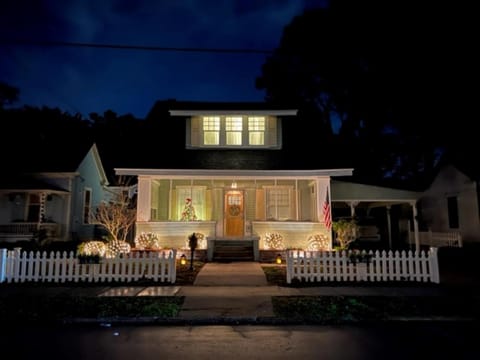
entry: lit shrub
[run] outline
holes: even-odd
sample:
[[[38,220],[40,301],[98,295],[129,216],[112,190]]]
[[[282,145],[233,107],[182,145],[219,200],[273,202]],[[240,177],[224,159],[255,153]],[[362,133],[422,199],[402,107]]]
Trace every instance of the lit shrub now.
[[[152,232],[143,232],[135,238],[135,247],[139,249],[160,249],[161,247],[159,238],[157,234]]]
[[[316,234],[308,237],[307,242],[307,250],[314,251],[324,251],[331,250],[331,242],[328,238],[328,237],[323,234]]]
[[[264,248],[267,250],[282,250],[285,248],[283,236],[281,234],[277,233],[266,233],[264,239]]]
[[[106,250],[107,248],[105,243],[101,241],[87,241],[80,244],[77,249],[77,253],[78,255],[87,256],[95,256],[97,255],[101,257],[105,256]]]
[[[130,253],[131,247],[129,243],[124,241],[115,240],[111,241],[110,241],[107,245],[105,256],[108,258],[113,258],[122,255]]]

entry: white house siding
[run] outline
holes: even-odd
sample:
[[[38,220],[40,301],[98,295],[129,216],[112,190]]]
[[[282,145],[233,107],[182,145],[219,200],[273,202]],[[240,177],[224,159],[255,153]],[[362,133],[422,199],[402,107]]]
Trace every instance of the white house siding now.
[[[106,187],[108,184],[103,172],[102,166],[95,153],[97,151],[92,147],[80,164],[77,170],[78,174],[73,181],[72,202],[72,227],[71,231],[76,233],[79,239],[84,240],[88,240],[93,239],[94,235],[95,225],[91,224],[84,224],[83,217],[84,195],[85,189],[91,189],[91,210],[94,211],[95,207],[99,205],[102,201],[108,197]]]
[[[189,235],[194,232],[201,233],[206,237],[215,237],[216,231],[215,227],[216,223],[212,221],[173,222],[141,222],[137,221],[136,226],[136,234],[137,236],[143,232],[147,233],[149,232],[157,234],[160,240],[161,246],[165,248],[184,248]]]
[[[476,187],[476,183],[453,166],[447,166],[440,171],[428,190],[426,190],[421,199],[421,206],[422,217],[433,232],[443,232],[456,231],[460,232],[463,242],[480,242],[480,229],[479,212]],[[458,229],[449,227],[447,199],[453,196],[457,196],[459,225]]]
[[[323,223],[301,222],[260,222],[252,221],[252,233],[260,238],[259,247],[262,249],[267,248],[265,241],[265,235],[268,233],[277,233],[281,235],[284,241],[285,248],[297,248],[306,249],[308,245],[308,240],[311,235],[323,235],[329,240],[331,245],[331,232],[326,229]]]

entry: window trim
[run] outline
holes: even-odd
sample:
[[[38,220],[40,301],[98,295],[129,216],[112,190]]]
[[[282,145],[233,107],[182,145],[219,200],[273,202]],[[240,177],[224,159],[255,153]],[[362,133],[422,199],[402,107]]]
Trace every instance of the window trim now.
[[[275,116],[246,114],[248,115],[232,114],[225,114],[219,115],[212,113],[213,114],[190,117],[187,121],[186,132],[186,149],[193,149],[212,150],[221,149],[257,149],[272,150],[281,149],[282,145],[281,136],[281,118]],[[241,132],[242,144],[238,145],[227,145],[227,141],[226,118],[242,117],[242,130]],[[203,118],[220,117],[220,130],[218,131],[219,143],[212,145],[205,145],[205,132],[203,124]],[[259,118],[264,117],[264,126],[263,135],[264,145],[250,145],[250,132],[258,132],[258,130],[249,130],[249,118]]]
[[[82,217],[82,223],[85,225],[92,224],[91,218],[92,210],[92,203],[93,193],[92,188],[85,187],[83,192],[83,196]],[[89,201],[87,206],[87,204],[87,194],[89,194]]]

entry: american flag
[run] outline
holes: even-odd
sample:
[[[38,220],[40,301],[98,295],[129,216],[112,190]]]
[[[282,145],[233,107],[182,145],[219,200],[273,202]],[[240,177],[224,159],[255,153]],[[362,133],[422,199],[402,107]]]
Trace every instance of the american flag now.
[[[323,204],[323,215],[324,223],[327,229],[330,230],[332,225],[331,212],[329,198],[329,190],[327,186],[325,200]]]

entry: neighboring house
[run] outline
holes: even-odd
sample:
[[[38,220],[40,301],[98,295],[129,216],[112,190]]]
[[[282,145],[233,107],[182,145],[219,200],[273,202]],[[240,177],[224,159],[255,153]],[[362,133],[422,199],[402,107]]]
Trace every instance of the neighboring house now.
[[[439,169],[433,181],[424,193],[419,201],[419,207],[421,211],[421,218],[424,229],[434,232],[458,232],[461,236],[463,243],[471,243],[480,241],[480,222],[479,193],[479,182],[477,177],[472,173],[468,171],[462,171],[456,166],[449,164],[443,164]]]
[[[301,127],[295,123],[296,110],[274,107],[261,103],[197,103],[171,102],[157,104],[163,108],[167,105],[170,116],[161,122],[176,125],[164,130],[164,140],[159,136],[157,152],[158,156],[149,164],[139,159],[145,166],[135,166],[115,168],[116,174],[138,177],[138,185],[136,233],[153,232],[157,234],[165,247],[183,248],[189,233],[198,232],[208,238],[209,258],[220,241],[233,240],[254,242],[254,258],[258,260],[258,249],[297,247],[306,248],[317,240],[325,248],[331,248],[330,180],[334,176],[352,176],[352,168],[323,169],[295,167],[295,160],[283,147],[284,125]],[[281,234],[281,240],[266,235],[272,233]]]
[[[98,227],[91,223],[90,215],[93,208],[101,202],[108,200],[111,196],[107,187],[109,183],[101,162],[97,147],[95,144],[84,147],[78,146],[73,149],[59,149],[57,156],[46,156],[43,162],[32,164],[25,163],[23,171],[4,175],[0,184],[0,241],[6,241],[29,240],[33,238],[59,241],[92,239],[98,236]]]

